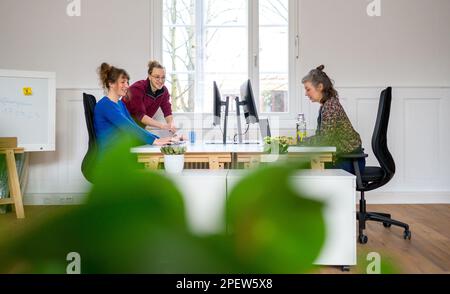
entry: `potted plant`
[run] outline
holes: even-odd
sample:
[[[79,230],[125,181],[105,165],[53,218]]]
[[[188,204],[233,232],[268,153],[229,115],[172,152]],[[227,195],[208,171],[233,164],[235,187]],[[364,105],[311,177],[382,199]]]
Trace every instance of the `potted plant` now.
[[[262,161],[266,162],[270,162],[281,161],[287,160],[288,155],[288,147],[293,144],[293,137],[280,136],[276,137],[264,137],[264,153],[267,154],[263,156]]]
[[[264,151],[265,153],[274,154],[287,154],[289,145],[292,145],[293,141],[293,137],[282,136],[278,136],[280,137],[265,137],[264,140]]]
[[[186,146],[177,146],[167,145],[169,146],[164,146],[160,149],[161,151],[164,155],[164,163],[165,169],[168,173],[175,174],[180,173],[183,171],[184,165],[184,154],[186,151]]]

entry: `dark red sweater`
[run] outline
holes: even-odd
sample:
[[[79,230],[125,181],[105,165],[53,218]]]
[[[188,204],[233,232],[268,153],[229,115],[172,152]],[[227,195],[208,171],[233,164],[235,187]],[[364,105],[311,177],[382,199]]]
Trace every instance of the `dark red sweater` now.
[[[157,90],[155,94],[152,92],[149,79],[138,81],[129,87],[127,96],[123,98],[123,100],[128,110],[135,120],[142,126],[141,119],[146,115],[152,118],[160,107],[165,117],[172,115],[172,112],[170,100],[170,95],[167,88],[164,85],[161,90]]]

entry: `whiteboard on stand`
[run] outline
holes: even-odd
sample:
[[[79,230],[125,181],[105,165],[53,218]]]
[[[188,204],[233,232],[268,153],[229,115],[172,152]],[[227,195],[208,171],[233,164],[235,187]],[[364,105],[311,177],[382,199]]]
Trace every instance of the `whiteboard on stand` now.
[[[55,151],[55,145],[56,89],[55,72],[49,72],[21,71],[0,69],[0,137],[17,137],[19,147],[24,147],[26,152],[35,151]]]

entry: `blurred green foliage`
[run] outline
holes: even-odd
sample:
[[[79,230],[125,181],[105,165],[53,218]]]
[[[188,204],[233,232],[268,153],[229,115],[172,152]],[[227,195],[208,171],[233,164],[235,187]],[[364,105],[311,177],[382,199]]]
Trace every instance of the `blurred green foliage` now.
[[[172,182],[161,173],[142,170],[135,157],[128,149],[137,143],[129,138],[123,138],[118,145],[102,157],[95,170],[94,184],[88,195],[86,204],[69,209],[62,214],[44,220],[26,229],[21,235],[0,244],[0,273],[66,273],[68,252],[76,252],[81,255],[81,273],[301,273],[310,270],[319,252],[326,236],[321,203],[302,197],[289,186],[288,178],[298,165],[276,165],[264,167],[249,174],[231,191],[227,205],[228,233],[219,233],[213,236],[197,236],[191,233],[187,225],[184,205],[181,193]]]
[[[250,266],[250,273],[299,273],[311,270],[313,262],[317,257],[325,240],[325,226],[322,214],[322,204],[314,200],[304,198],[291,188],[288,181],[294,166],[278,165],[271,165],[260,169],[246,177],[234,188],[229,197],[227,207],[227,219],[229,223],[235,253],[238,259],[242,263]]]

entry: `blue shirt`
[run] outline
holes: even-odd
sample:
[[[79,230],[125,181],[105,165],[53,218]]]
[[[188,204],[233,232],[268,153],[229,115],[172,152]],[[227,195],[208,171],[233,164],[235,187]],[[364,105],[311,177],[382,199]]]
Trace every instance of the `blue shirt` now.
[[[116,103],[105,96],[96,104],[94,111],[94,127],[98,143],[99,152],[105,151],[118,137],[123,132],[131,133],[144,142],[148,144],[153,144],[154,140],[160,138],[137,125],[130,115],[125,105],[121,100]]]

